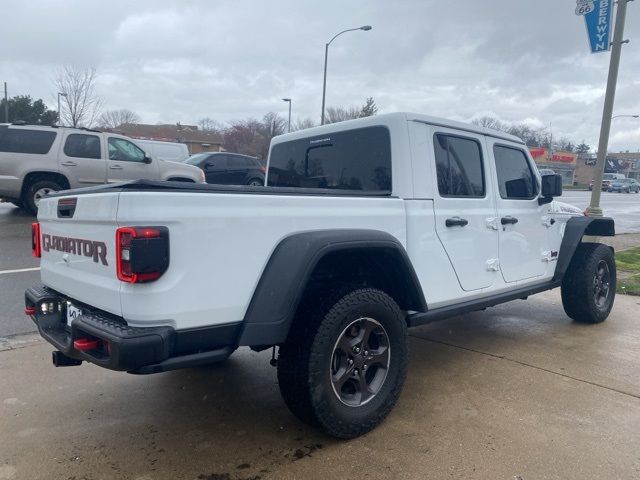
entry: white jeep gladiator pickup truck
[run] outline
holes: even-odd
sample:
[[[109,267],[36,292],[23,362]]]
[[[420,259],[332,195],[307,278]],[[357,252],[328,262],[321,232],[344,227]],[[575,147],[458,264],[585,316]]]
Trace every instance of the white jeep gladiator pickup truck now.
[[[42,336],[54,346],[53,361],[56,366],[78,365],[84,361],[115,370],[146,374],[222,361],[241,345],[261,350],[278,346],[277,371],[282,398],[296,416],[339,438],[356,437],[375,427],[394,406],[403,385],[408,361],[407,328],[485,308],[561,286],[564,312],[577,322],[596,323],[606,319],[614,302],[616,273],[611,247],[583,241],[583,236],[614,236],[612,219],[585,217],[577,208],[552,200],[563,191],[559,175],[540,176],[523,141],[502,132],[418,114],[396,113],[322,126],[273,138],[268,160],[266,186],[238,187],[142,181],[61,192],[43,199],[33,229],[33,253],[41,258],[41,284],[26,290],[26,313],[35,321]]]

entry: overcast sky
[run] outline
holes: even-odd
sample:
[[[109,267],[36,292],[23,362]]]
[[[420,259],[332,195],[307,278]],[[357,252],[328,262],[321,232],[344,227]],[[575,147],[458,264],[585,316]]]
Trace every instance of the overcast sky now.
[[[311,2],[296,0],[246,1],[237,0],[203,1],[10,1],[2,3],[3,45],[0,51],[0,79],[9,82],[9,95],[27,94],[43,99],[55,109],[55,92],[51,81],[62,64],[94,65],[99,73],[98,93],[103,97],[106,109],[128,108],[138,113],[146,123],[192,123],[205,116],[224,122],[277,111],[286,116],[285,96],[293,98],[293,117],[320,119],[324,44],[342,29],[371,24],[372,30],[345,33],[330,46],[326,105],[361,105],[367,96],[374,96],[381,112],[410,111],[467,121],[488,114],[508,122],[528,121],[536,126],[551,126],[554,135],[597,144],[609,58],[609,53],[590,55],[583,18],[574,15],[576,0],[352,0]],[[623,47],[615,114],[640,114],[640,1],[629,3],[625,36],[632,41]],[[640,119],[615,118],[609,150],[640,151]]]

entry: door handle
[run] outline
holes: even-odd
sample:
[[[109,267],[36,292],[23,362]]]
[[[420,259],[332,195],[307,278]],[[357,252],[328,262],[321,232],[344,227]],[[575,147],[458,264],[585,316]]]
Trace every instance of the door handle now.
[[[118,165],[113,165],[109,167],[110,169],[115,170],[122,170],[123,168],[122,166]]]
[[[62,162],[61,165],[66,166],[77,166],[77,163],[76,163],[72,161],[64,161],[66,162]]]
[[[445,222],[446,227],[451,227],[458,226],[463,227],[467,225],[468,224],[468,220],[458,217],[454,217],[452,218],[447,218]]]
[[[504,225],[510,224],[514,224],[518,223],[518,219],[514,217],[511,216],[501,217],[501,224]]]

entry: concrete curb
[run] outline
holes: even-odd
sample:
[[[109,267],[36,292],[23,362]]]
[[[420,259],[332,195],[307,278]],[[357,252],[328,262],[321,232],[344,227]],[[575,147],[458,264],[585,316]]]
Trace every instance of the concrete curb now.
[[[26,334],[21,334],[8,337],[0,337],[0,352],[5,351],[21,348],[27,347],[44,341],[39,335],[38,333],[28,333]]]

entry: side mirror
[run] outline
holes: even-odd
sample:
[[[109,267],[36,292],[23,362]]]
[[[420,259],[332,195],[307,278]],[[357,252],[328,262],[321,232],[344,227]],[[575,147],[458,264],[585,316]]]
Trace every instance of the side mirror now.
[[[541,175],[541,196],[538,200],[539,204],[541,205],[549,203],[553,200],[553,197],[562,196],[562,176],[559,174],[552,174],[548,175]]]
[[[146,156],[143,159],[143,163],[148,164],[152,163],[152,158],[148,156],[144,155]]]

